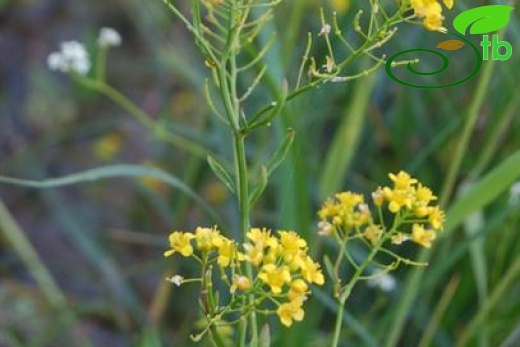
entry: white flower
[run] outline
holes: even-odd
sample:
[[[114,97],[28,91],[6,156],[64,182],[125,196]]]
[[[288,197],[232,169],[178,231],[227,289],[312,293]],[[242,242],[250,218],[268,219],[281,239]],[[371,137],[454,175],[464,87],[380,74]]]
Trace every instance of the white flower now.
[[[47,60],[47,64],[50,70],[58,70],[62,71],[64,68],[64,60],[61,53],[59,52],[53,52],[48,56]]]
[[[395,289],[396,285],[396,281],[394,277],[383,271],[379,270],[377,270],[369,280],[368,278],[367,285],[370,287],[376,287],[383,291],[384,292],[389,292]]]
[[[318,35],[319,36],[325,35],[325,36],[329,35],[331,31],[331,26],[327,23],[323,25]]]
[[[179,275],[175,275],[173,276],[165,279],[168,279],[166,280],[172,283],[176,286],[179,287],[182,283],[184,279],[185,278]]]
[[[97,41],[99,46],[103,47],[116,46],[120,46],[122,42],[122,40],[121,36],[115,29],[107,27],[103,27],[100,31]]]
[[[318,230],[319,228],[318,234],[323,236],[327,236],[332,234],[333,230],[333,225],[326,221],[320,221],[318,224]]]
[[[68,41],[62,43],[60,47],[60,51],[52,52],[47,59],[47,64],[50,70],[65,72],[75,72],[81,75],[85,75],[89,72],[91,65],[88,54],[84,46],[80,43],[76,41]]]
[[[509,201],[510,205],[515,205],[519,203],[520,203],[520,181],[517,182],[511,186],[510,191],[510,196]]]

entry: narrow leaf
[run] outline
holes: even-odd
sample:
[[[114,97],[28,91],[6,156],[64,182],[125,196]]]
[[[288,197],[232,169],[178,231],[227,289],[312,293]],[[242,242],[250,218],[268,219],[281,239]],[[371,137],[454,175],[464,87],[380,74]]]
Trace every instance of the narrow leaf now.
[[[214,173],[225,185],[234,195],[235,193],[234,183],[229,170],[228,170],[214,158],[208,155],[207,160],[210,167]]]
[[[265,112],[260,112],[253,116],[249,121],[247,126],[247,130],[251,130],[267,124],[271,122],[282,110],[285,105],[286,100],[288,92],[288,83],[284,78],[281,88],[281,92],[278,99],[274,104],[274,108],[269,111]]]
[[[161,181],[181,191],[200,205],[213,219],[218,220],[217,213],[199,196],[190,188],[179,179],[163,170],[157,168],[138,165],[111,165],[97,168],[57,178],[46,179],[39,181],[0,176],[0,183],[43,189],[46,188],[53,188],[95,181],[108,178],[123,177],[150,177]]]
[[[294,140],[295,135],[295,131],[293,129],[289,128],[283,141],[280,146],[273,155],[268,161],[266,166],[267,168],[267,173],[269,177],[275,169],[281,164],[287,155],[289,150],[291,147]]]
[[[445,227],[446,232],[451,232],[457,227],[471,214],[481,209],[494,200],[507,189],[511,186],[511,184],[520,178],[520,150],[518,150],[506,159],[479,181],[469,190],[457,200],[452,205],[447,214],[447,221]],[[443,233],[440,235],[445,235],[448,233]]]
[[[496,31],[506,26],[509,21],[510,13],[514,8],[510,6],[502,5],[489,5],[474,8],[463,12],[456,17],[453,22],[453,25],[456,30],[463,35],[465,35],[469,27],[470,30],[469,34],[484,34]]]

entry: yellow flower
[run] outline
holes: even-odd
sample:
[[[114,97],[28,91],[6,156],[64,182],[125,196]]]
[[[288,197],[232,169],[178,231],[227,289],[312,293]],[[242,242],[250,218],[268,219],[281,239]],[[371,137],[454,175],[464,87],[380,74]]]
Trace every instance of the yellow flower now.
[[[426,248],[430,248],[431,246],[432,241],[434,241],[436,237],[436,235],[435,231],[430,229],[426,229],[421,225],[417,224],[413,224],[411,240],[416,243]]]
[[[270,241],[270,244],[269,249],[266,253],[264,250],[263,259],[263,263],[266,264],[272,264],[276,263],[282,251],[282,248],[277,239],[274,239]]]
[[[389,207],[390,212],[395,213],[399,212],[402,207],[411,207],[413,201],[411,193],[411,189],[404,190],[402,189],[391,189],[385,186],[383,189],[385,197],[389,202],[388,209]]]
[[[272,235],[270,230],[265,228],[260,229],[258,228],[253,228],[245,235],[250,241],[251,239],[252,244],[248,243],[244,244],[245,254],[245,259],[251,263],[255,266],[259,266],[262,261],[265,263],[272,263],[276,262],[277,255],[278,249],[278,242],[276,238]],[[264,250],[269,247],[271,247],[269,251],[266,256]]]
[[[439,13],[433,13],[433,14],[426,16],[423,21],[423,25],[427,30],[434,31],[446,31],[446,28],[442,26],[442,21],[443,23],[444,17]]]
[[[250,280],[246,276],[236,275],[235,275],[233,280],[233,284],[231,285],[230,290],[231,293],[235,293],[237,289],[243,292],[246,291],[252,287],[252,284]]]
[[[423,184],[419,183],[416,190],[416,201],[421,204],[427,205],[429,202],[437,199],[437,197],[433,195],[432,191],[427,187],[422,185]]]
[[[264,253],[264,252],[263,248],[258,246],[254,246],[250,244],[244,244],[245,256],[244,255],[245,260],[249,262],[253,265],[255,266],[259,266],[263,259]]]
[[[283,303],[278,307],[277,312],[278,315],[282,324],[288,327],[292,326],[293,320],[298,321],[303,320],[304,316],[304,312],[302,308],[302,302],[299,300],[295,300],[287,303]]]
[[[400,171],[400,172],[396,174],[390,173],[389,175],[390,179],[394,182],[394,188],[396,189],[403,190],[407,190],[413,184],[417,182],[417,179],[412,178],[409,174],[403,171]]]
[[[336,194],[336,198],[340,203],[343,208],[352,210],[356,205],[364,202],[364,200],[363,195],[350,192],[344,192]]]
[[[206,252],[216,248],[216,244],[221,236],[219,232],[214,228],[205,228],[197,227],[195,233],[195,237],[197,246],[201,251]]]
[[[276,239],[271,235],[271,231],[269,229],[263,228],[262,229],[256,228],[252,228],[246,235],[249,240],[250,240],[256,245],[262,248],[265,248],[272,245],[276,242]]]
[[[437,206],[433,207],[430,207],[428,213],[428,220],[434,230],[442,230],[445,219],[445,215],[443,211]]]
[[[300,279],[296,279],[291,282],[290,287],[288,294],[288,298],[292,301],[297,300],[302,300],[305,298],[308,291],[308,286],[307,284],[304,280]]]
[[[303,264],[301,270],[302,275],[305,280],[310,283],[315,283],[319,285],[324,285],[324,277],[319,264],[314,262],[310,257],[306,257],[303,261]]]
[[[339,205],[335,204],[332,199],[327,199],[324,203],[322,207],[318,212],[318,215],[320,219],[324,220],[330,217],[332,217],[336,216],[339,212]]]
[[[410,0],[410,4],[413,8],[414,12],[418,18],[423,18],[423,23],[424,27],[428,30],[435,31],[443,31],[447,30],[442,26],[442,21],[444,20],[444,16],[442,14],[442,8],[440,4],[435,0]],[[443,0],[444,3],[450,10],[453,5],[453,0]]]
[[[234,258],[239,258],[236,247],[234,241],[228,239],[224,237],[215,240],[214,243],[217,248],[218,246],[218,251],[219,255],[217,259],[217,263],[222,267],[228,267],[231,262]]]
[[[294,231],[279,231],[280,239],[280,243],[282,248],[282,252],[284,259],[286,263],[291,264],[297,259],[300,254],[300,250],[305,249],[307,245],[306,241],[298,236]]]
[[[380,226],[375,224],[367,227],[363,233],[363,236],[373,245],[375,245],[380,239],[383,233],[383,232]]]
[[[185,233],[176,231],[169,234],[169,241],[171,249],[164,252],[164,256],[167,257],[172,255],[176,252],[181,253],[184,257],[188,257],[193,254],[193,248],[189,241],[195,237],[192,233]]]
[[[372,197],[373,201],[376,206],[381,206],[384,202],[385,198],[383,190],[381,187],[379,187],[375,190],[377,191],[372,192]]]
[[[432,191],[428,188],[419,183],[415,191],[414,213],[417,217],[422,218],[427,215],[429,210],[428,205],[430,202],[437,199],[437,197],[433,195]]]
[[[289,270],[286,266],[282,266],[278,267],[273,264],[267,264],[262,267],[262,270],[258,276],[264,283],[270,286],[272,292],[276,294],[281,293],[284,284],[290,282],[291,276]]]

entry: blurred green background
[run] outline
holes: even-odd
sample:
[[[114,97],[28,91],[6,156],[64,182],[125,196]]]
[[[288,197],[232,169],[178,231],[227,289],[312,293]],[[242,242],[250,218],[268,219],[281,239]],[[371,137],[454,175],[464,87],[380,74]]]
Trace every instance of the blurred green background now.
[[[187,346],[198,315],[196,287],[175,288],[163,279],[168,275],[195,271],[189,264],[162,258],[170,230],[217,224],[226,226],[229,234],[237,233],[238,215],[234,199],[210,172],[204,155],[194,156],[186,148],[161,143],[106,98],[77,86],[65,75],[47,70],[46,57],[65,40],[79,40],[93,53],[99,28],[109,26],[122,33],[123,46],[110,50],[107,71],[109,82],[172,132],[201,144],[224,158],[233,159],[228,130],[212,116],[204,98],[203,87],[209,72],[185,28],[167,11],[161,1],[0,0],[0,175],[37,180],[66,175],[105,165],[134,164],[164,169],[193,189],[218,215],[217,220],[182,192],[152,178],[117,178],[46,190],[0,184],[0,346]],[[513,12],[504,37],[513,47],[512,58],[504,62],[484,62],[480,74],[466,83],[446,89],[413,89],[393,82],[382,69],[371,77],[346,83],[328,84],[290,104],[274,125],[251,138],[248,144],[250,163],[258,163],[280,143],[287,126],[296,129],[296,142],[285,163],[274,174],[267,191],[253,213],[253,224],[296,230],[309,240],[318,259],[328,250],[316,237],[316,210],[326,196],[344,188],[366,193],[387,182],[387,173],[405,169],[438,192],[447,211],[464,187],[478,182],[520,151],[519,83],[520,67],[518,10]],[[398,285],[389,293],[360,284],[348,304],[342,346],[520,346],[520,196],[510,194],[509,186],[517,176],[499,171],[483,193],[454,212],[467,222],[451,229],[428,255],[430,266],[425,270],[401,268],[394,274]],[[272,29],[278,32],[278,42],[266,58],[269,65],[266,82],[257,101],[259,106],[275,97],[279,82],[285,77],[295,78],[309,31],[317,35],[320,29],[319,7],[331,8],[329,1],[285,1],[280,5]],[[289,330],[273,325],[274,346],[327,346],[333,322],[334,306],[325,288],[316,292],[306,309],[306,320]],[[443,36],[412,25],[400,25],[396,39],[381,51],[389,55],[405,49],[436,45]],[[471,71],[472,65],[464,58],[451,58],[450,75],[437,78],[442,83]],[[348,34],[353,15],[366,2],[346,1],[339,18]],[[447,15],[447,26],[458,12],[491,2],[459,1]],[[322,43],[317,40],[312,53],[319,59],[326,54]],[[366,65],[361,60],[353,71]],[[455,155],[461,154],[460,168]],[[418,257],[415,247],[409,253]]]

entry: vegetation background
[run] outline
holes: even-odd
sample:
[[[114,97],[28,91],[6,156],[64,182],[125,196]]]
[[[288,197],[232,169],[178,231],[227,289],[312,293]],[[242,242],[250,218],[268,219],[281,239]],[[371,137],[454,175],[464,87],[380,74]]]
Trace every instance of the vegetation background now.
[[[190,265],[162,258],[170,229],[189,229],[202,224],[237,224],[236,204],[209,169],[204,155],[193,155],[189,148],[161,143],[107,99],[77,86],[65,75],[48,71],[46,57],[64,40],[80,40],[94,53],[98,30],[105,25],[117,29],[123,36],[123,46],[109,51],[108,81],[171,131],[231,159],[228,130],[211,117],[202,92],[208,72],[187,31],[165,8],[161,1],[0,0],[0,175],[39,180],[71,174],[107,164],[140,164],[165,169],[206,200],[219,216],[217,221],[185,194],[155,179],[109,179],[55,189],[39,190],[0,184],[0,347],[77,346],[187,346],[198,316],[196,290],[188,285],[176,289],[163,279],[174,273],[190,274]],[[467,83],[444,89],[412,89],[393,82],[382,69],[372,76],[352,82],[325,85],[290,104],[278,121],[248,142],[251,161],[262,160],[281,140],[287,126],[296,129],[295,145],[285,163],[276,171],[266,194],[253,213],[254,223],[296,230],[310,241],[315,255],[327,250],[316,237],[316,209],[327,195],[343,188],[366,193],[387,180],[387,173],[405,169],[438,192],[453,221],[439,243],[430,251],[420,254],[411,246],[410,253],[430,260],[428,269],[400,268],[395,274],[398,286],[389,293],[361,284],[348,304],[343,346],[494,346],[511,347],[520,345],[520,197],[508,193],[512,182],[519,176],[520,123],[518,95],[520,75],[520,28],[518,11],[514,11],[503,37],[513,46],[512,58],[504,62],[485,61],[479,74]],[[308,30],[316,35],[320,31],[319,7],[332,8],[326,0],[286,1],[279,6],[275,23],[278,41],[267,57],[270,64],[264,92],[267,100],[283,76],[296,76]],[[306,310],[306,320],[288,329],[273,326],[274,346],[328,346],[335,305],[325,289],[317,290]],[[390,53],[439,43],[443,36],[411,25],[400,25],[397,39],[384,49]],[[339,20],[347,29],[362,1],[348,0]],[[448,78],[462,76],[473,68],[463,56],[451,59],[453,72]],[[447,16],[446,25],[461,11],[491,2],[459,1]],[[476,187],[471,198],[456,204],[465,187]],[[313,56],[324,58],[325,49],[317,40]]]

